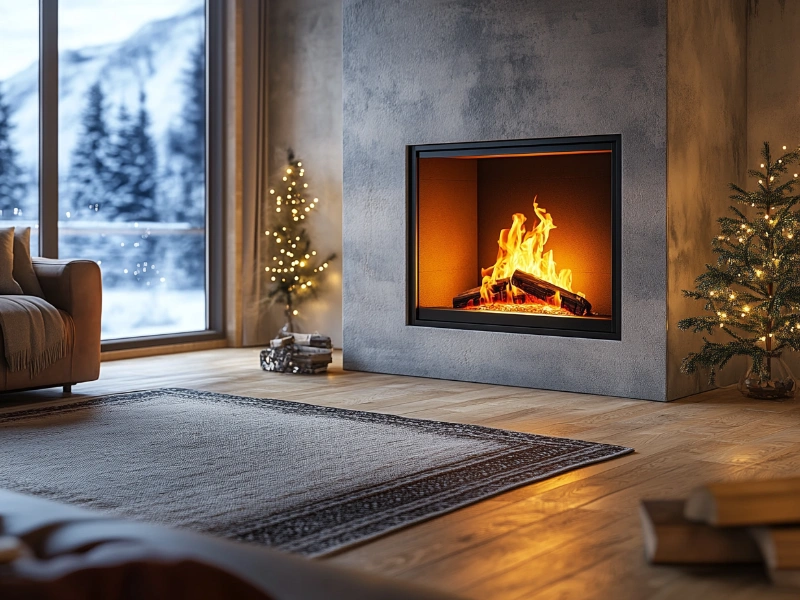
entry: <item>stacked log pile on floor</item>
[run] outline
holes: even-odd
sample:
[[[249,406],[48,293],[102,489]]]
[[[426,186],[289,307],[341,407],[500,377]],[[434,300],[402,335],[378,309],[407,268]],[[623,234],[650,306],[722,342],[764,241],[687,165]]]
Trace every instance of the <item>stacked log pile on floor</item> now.
[[[591,315],[591,303],[583,297],[556,285],[519,270],[515,270],[511,278],[499,279],[492,286],[493,303],[524,303],[529,296],[546,303],[551,303],[557,292],[561,299],[561,307],[576,316],[586,316]],[[466,308],[479,306],[481,302],[481,288],[477,287],[466,291],[453,298],[453,308]],[[508,297],[512,289],[509,284],[525,293],[515,294],[512,299]]]
[[[271,340],[270,347],[261,352],[260,359],[262,369],[266,371],[298,373],[299,374],[312,374],[326,372],[328,364],[332,363],[332,343],[329,337],[316,334],[305,334],[295,333],[291,335]]]

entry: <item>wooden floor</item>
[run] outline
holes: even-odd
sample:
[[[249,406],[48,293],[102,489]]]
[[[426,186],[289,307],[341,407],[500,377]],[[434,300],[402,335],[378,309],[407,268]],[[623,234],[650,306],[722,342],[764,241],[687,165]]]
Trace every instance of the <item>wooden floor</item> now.
[[[577,394],[343,371],[339,356],[327,376],[297,376],[266,373],[258,368],[258,350],[220,350],[103,363],[100,381],[76,386],[74,395],[96,395],[158,387],[184,387],[258,397],[266,397],[472,424],[631,446],[636,453],[518,489],[393,534],[327,559],[333,563],[426,584],[476,599],[630,598],[679,599],[797,598],[799,594],[773,589],[760,567],[686,569],[648,566],[643,557],[637,510],[638,499],[680,497],[699,484],[711,480],[800,475],[800,400],[783,403],[748,401],[729,388],[667,404]],[[0,407],[60,399],[58,390],[3,396]]]

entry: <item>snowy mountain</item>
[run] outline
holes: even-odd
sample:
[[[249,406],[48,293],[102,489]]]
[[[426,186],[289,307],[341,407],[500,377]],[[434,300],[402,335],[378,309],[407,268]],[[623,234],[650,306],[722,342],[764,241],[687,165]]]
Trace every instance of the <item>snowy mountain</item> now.
[[[59,63],[59,171],[62,179],[69,169],[71,155],[81,131],[80,120],[90,86],[99,81],[106,98],[108,119],[112,126],[122,104],[131,112],[138,110],[140,91],[146,93],[146,107],[152,120],[151,131],[159,156],[164,156],[167,150],[169,128],[177,126],[185,99],[183,81],[189,65],[190,54],[204,36],[204,9],[201,1],[197,7],[170,18],[148,23],[127,39],[119,43],[61,52]],[[36,170],[38,161],[38,62],[5,80],[2,85],[16,125],[11,139],[19,152],[20,163],[27,170]]]

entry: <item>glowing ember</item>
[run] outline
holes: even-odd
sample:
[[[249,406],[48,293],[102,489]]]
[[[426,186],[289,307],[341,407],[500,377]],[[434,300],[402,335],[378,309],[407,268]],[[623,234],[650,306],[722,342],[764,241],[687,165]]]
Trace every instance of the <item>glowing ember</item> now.
[[[536,298],[510,283],[516,271],[520,271],[572,293],[572,272],[568,269],[557,270],[552,250],[545,251],[544,247],[548,240],[550,231],[555,228],[552,217],[544,208],[540,208],[534,197],[533,208],[538,222],[534,228],[529,231],[525,228],[526,216],[520,213],[514,214],[511,229],[502,229],[498,242],[498,253],[496,263],[491,267],[482,269],[482,283],[480,293],[480,304],[496,307],[500,305],[510,305],[518,312],[530,312],[520,308],[526,305],[549,305],[560,309],[562,302],[561,294],[557,292],[546,299]],[[498,293],[498,286],[505,289],[510,288],[510,293]],[[576,296],[584,297],[579,291]]]
[[[573,316],[573,313],[559,307],[541,303],[517,304],[509,304],[495,303],[491,305],[468,306],[466,310],[471,310],[493,312],[508,312],[565,316]]]

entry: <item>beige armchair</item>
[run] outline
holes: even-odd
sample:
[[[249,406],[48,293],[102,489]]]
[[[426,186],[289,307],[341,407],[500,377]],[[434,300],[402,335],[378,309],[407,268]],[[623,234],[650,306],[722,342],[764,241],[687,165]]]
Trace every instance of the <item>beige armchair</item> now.
[[[60,386],[68,393],[73,384],[99,379],[100,355],[102,288],[100,268],[95,262],[84,260],[59,260],[33,257],[33,266],[47,301],[57,308],[65,319],[70,350],[66,356],[31,378],[27,370],[16,372],[9,372],[4,361],[0,358],[0,391],[8,391]],[[0,349],[3,343],[2,334],[0,330]]]

